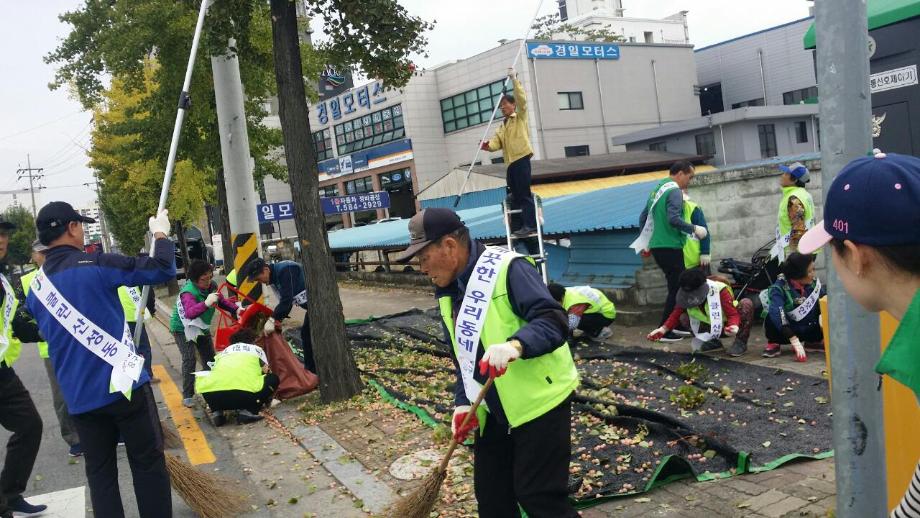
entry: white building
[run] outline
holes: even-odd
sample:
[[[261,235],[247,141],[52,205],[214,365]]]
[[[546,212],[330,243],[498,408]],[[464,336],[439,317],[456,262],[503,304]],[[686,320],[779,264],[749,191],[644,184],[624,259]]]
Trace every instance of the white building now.
[[[102,237],[101,218],[101,212],[98,206],[92,206],[90,207],[77,209],[78,213],[83,216],[92,218],[96,220],[96,223],[83,223],[84,233],[84,244],[88,244],[92,242],[100,241]]]
[[[326,219],[330,227],[340,224],[347,227],[390,216],[409,217],[419,208],[415,196],[450,171],[471,163],[503,87],[507,68],[522,44],[518,39],[466,59],[418,72],[404,88],[391,91],[379,82],[359,86],[311,107],[309,115],[319,169],[321,196],[351,195],[374,191],[389,191],[391,204],[389,211],[383,209],[352,213],[351,217],[330,216]],[[531,140],[535,159],[604,154],[620,150],[611,139],[616,136],[698,116],[699,103],[693,92],[697,74],[690,44],[598,43],[555,41],[528,41],[525,47],[528,59],[518,66],[518,76],[527,94]],[[292,200],[288,184],[265,179],[266,202],[284,202]],[[479,163],[502,162],[501,152],[479,154]],[[279,230],[284,237],[296,235],[291,221],[282,221]],[[277,117],[269,117],[265,123],[279,125]]]
[[[627,42],[650,43],[683,44],[689,43],[689,34],[687,22],[687,11],[681,11],[663,19],[633,18],[624,16],[625,10],[621,0],[557,0],[559,9],[560,19],[566,23],[575,27],[590,30],[606,28],[625,38]],[[565,34],[558,34],[553,37],[562,39],[572,37]]]

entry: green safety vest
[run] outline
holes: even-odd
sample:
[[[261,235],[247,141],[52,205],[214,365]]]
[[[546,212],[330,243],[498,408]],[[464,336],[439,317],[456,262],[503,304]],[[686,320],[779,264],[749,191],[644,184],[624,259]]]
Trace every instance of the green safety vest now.
[[[4,318],[4,313],[3,309],[6,304],[6,297],[12,297],[13,302],[12,305],[11,318],[14,318],[19,304],[19,300],[11,290],[5,290],[4,297],[0,302],[0,332],[4,333],[9,345],[2,358],[0,358],[6,365],[11,367],[20,357],[22,346],[21,342],[13,336],[12,321],[6,322]]]
[[[180,299],[183,293],[192,293],[198,302],[204,301],[206,297],[191,280],[188,280],[177,295]],[[181,332],[185,329],[179,316],[177,308],[174,307],[171,319],[171,330],[174,332]],[[215,308],[211,307],[198,317],[206,324],[210,325],[215,313]]]
[[[782,189],[783,193],[778,212],[778,230],[781,237],[790,234],[792,229],[792,224],[788,214],[788,204],[791,197],[795,197],[801,201],[805,208],[806,228],[810,228],[814,226],[814,220],[815,206],[811,194],[804,188],[796,186],[789,186]],[[787,246],[784,250],[784,257],[791,252]]]
[[[228,274],[225,279],[227,283],[235,287],[238,287],[237,271],[234,267]]]
[[[126,320],[126,322],[136,322],[137,311],[137,307],[126,286],[120,286],[117,291],[118,292],[119,300],[123,309]],[[144,320],[149,319],[151,315],[145,307],[144,312]]]
[[[701,246],[701,241],[694,236],[687,236],[683,248],[683,253],[686,270],[700,266]],[[693,211],[699,206],[695,202],[685,199],[683,206],[683,218],[688,224],[692,224],[692,217]]]
[[[518,427],[543,415],[563,402],[579,384],[578,374],[568,343],[563,344],[552,352],[535,358],[517,360],[510,363],[505,374],[495,379],[494,384],[511,427]],[[485,351],[492,345],[504,343],[528,322],[515,315],[510,302],[507,285],[508,261],[501,267],[483,325],[480,341]],[[438,299],[442,318],[449,332],[455,355],[459,357],[453,314],[453,303],[449,295]],[[481,424],[485,422],[485,409],[481,406],[478,413]]]
[[[700,307],[686,308],[688,316],[698,321],[708,324],[710,324],[710,321],[708,309],[708,305],[704,302],[702,310]],[[733,289],[729,285],[716,281],[709,281],[714,283],[718,289],[720,294],[722,290],[727,289],[734,299]],[[724,310],[722,313],[723,323],[727,317]],[[737,307],[738,303],[734,300],[733,306]]]
[[[613,320],[616,316],[616,311],[614,303],[607,298],[601,291],[589,286],[579,286],[575,287],[566,288],[562,303],[563,308],[567,311],[573,306],[581,304],[586,304],[590,307],[583,313],[588,314],[600,313],[605,317]]]
[[[264,384],[264,377],[259,357],[243,352],[219,353],[209,374],[195,377],[195,392],[202,394],[221,391],[238,390],[253,393],[261,391]]]
[[[648,246],[649,249],[658,248],[663,248],[682,249],[686,240],[686,235],[682,232],[671,225],[669,221],[667,210],[667,197],[672,189],[668,189],[661,197],[655,205],[649,212],[648,217],[654,217],[654,230]],[[650,194],[647,203],[647,208],[651,206],[655,196],[661,186],[672,181],[670,177],[661,180],[655,187]]]
[[[29,294],[32,281],[37,274],[39,270],[37,267],[36,269],[20,277],[20,280],[23,288],[23,292],[26,297]],[[38,352],[41,358],[45,359],[49,358],[48,347],[48,343],[43,341],[37,343]]]

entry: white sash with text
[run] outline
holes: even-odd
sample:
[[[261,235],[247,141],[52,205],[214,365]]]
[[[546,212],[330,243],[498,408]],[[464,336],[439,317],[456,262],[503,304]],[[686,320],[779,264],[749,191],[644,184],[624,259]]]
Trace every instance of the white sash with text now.
[[[647,249],[654,232],[654,221],[653,212],[656,205],[662,196],[667,192],[671,190],[680,188],[676,182],[671,181],[662,185],[656,192],[652,202],[648,209],[646,221],[638,237],[630,246],[637,254]]]
[[[719,338],[721,336],[723,325],[723,315],[719,288],[713,281],[707,280],[709,290],[707,297],[708,314],[710,322],[710,331],[707,333],[699,333],[700,321],[690,317],[691,328],[695,337],[704,342]]]

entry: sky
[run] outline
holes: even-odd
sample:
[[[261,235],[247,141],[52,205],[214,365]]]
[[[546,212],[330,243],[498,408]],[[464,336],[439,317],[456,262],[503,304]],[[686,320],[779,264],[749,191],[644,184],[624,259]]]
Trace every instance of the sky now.
[[[82,5],[82,0],[44,0],[31,2],[0,0],[0,60],[4,73],[0,88],[0,191],[28,188],[28,180],[17,180],[17,169],[27,167],[27,155],[33,168],[45,168],[37,184],[46,188],[35,193],[38,207],[50,201],[64,200],[79,208],[89,206],[96,200],[93,188],[81,184],[94,181],[84,149],[90,146],[91,116],[65,91],[50,91],[46,86],[53,79],[54,69],[42,60],[69,31],[69,26],[59,22],[57,15]],[[464,0],[460,2],[435,0],[398,0],[413,14],[438,23],[429,34],[429,57],[416,59],[421,66],[426,67],[471,56],[495,46],[500,39],[521,38],[540,0]],[[662,18],[687,9],[691,44],[701,47],[808,16],[809,1],[803,0],[774,0],[770,2],[727,0],[623,0],[627,17]],[[556,8],[556,0],[543,0],[540,15],[551,14]],[[31,197],[26,191],[16,197],[20,204],[31,208]],[[0,210],[13,203],[13,196],[0,194]]]

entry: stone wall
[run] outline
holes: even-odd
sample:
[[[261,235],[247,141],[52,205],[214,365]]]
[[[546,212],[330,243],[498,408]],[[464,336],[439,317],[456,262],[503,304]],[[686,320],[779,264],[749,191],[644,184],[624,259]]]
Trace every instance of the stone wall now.
[[[754,252],[774,238],[781,191],[779,184],[779,173],[775,165],[722,170],[696,175],[690,187],[690,197],[703,209],[712,238],[712,270],[716,272],[720,259],[729,257],[749,261]],[[662,305],[667,294],[664,276],[649,257],[636,275],[636,286],[623,298],[639,305]],[[807,187],[814,199],[816,207],[816,221],[820,221],[823,213],[820,160],[805,162],[811,173],[811,180]],[[817,264],[819,275],[823,274],[824,264],[824,254],[819,254]]]

